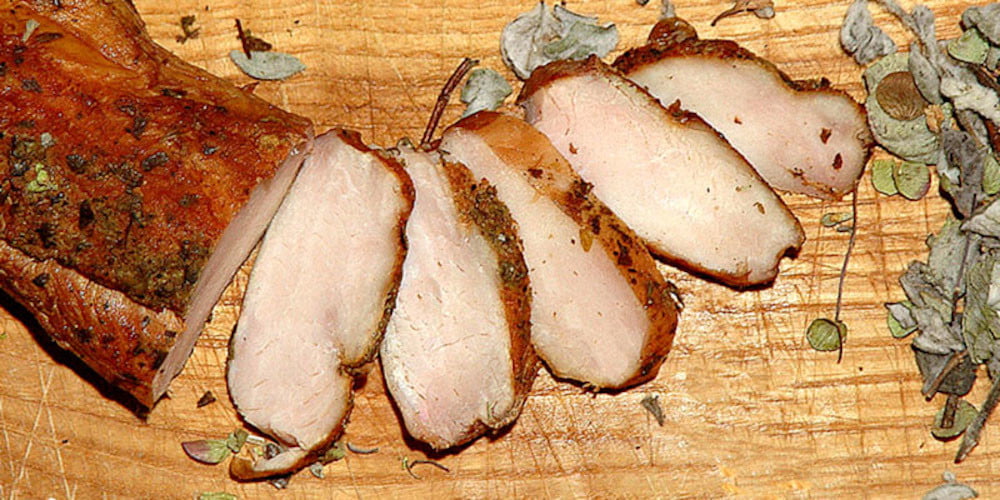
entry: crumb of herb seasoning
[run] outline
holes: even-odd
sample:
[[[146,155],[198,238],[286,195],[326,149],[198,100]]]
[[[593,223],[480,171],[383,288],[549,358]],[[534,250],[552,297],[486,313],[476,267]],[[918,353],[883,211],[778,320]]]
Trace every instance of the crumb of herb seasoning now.
[[[413,468],[418,465],[428,465],[433,466],[447,473],[451,472],[448,467],[436,461],[432,460],[420,459],[411,461],[408,457],[402,457],[402,468],[412,477],[419,480],[421,478],[413,472]]]
[[[652,415],[657,422],[659,426],[663,426],[665,422],[665,415],[659,403],[659,395],[647,394],[640,402],[640,404],[648,413]]]
[[[768,19],[773,18],[775,14],[772,0],[736,0],[733,6],[715,17],[709,25],[714,26],[722,19],[747,12],[751,12],[759,18],[764,19]]]
[[[197,498],[197,500],[238,500],[237,496],[233,494],[225,492],[201,492]]]
[[[189,40],[197,38],[200,33],[200,28],[195,28],[194,25],[196,21],[196,17],[193,15],[188,15],[181,17],[179,23],[183,34],[175,37],[176,42],[183,44]]]
[[[211,391],[206,391],[199,399],[196,404],[196,408],[201,408],[211,404],[217,401],[216,397],[214,395]]]
[[[945,484],[940,485],[927,492],[922,498],[922,500],[963,500],[975,498],[979,496],[975,490],[964,484],[958,483],[954,474],[950,471],[946,471],[942,474],[942,478]]]

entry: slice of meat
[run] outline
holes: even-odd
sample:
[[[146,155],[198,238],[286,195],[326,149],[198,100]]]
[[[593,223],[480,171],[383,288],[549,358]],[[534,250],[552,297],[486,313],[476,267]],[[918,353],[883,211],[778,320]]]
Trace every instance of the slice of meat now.
[[[666,105],[679,100],[682,107],[699,115],[729,141],[773,188],[828,199],[839,199],[856,187],[874,143],[867,125],[864,109],[847,94],[830,88],[828,80],[794,81],[771,63],[727,40],[701,40],[689,24],[679,18],[666,18],[653,28],[648,45],[626,52],[615,61],[615,67]]]
[[[593,184],[593,192],[641,237],[655,255],[679,266],[736,286],[746,286],[770,282],[776,275],[780,258],[799,247],[805,237],[799,223],[776,195],[736,151],[699,117],[673,106],[666,110],[650,95],[593,56],[585,61],[560,61],[537,69],[526,83],[518,100],[526,111],[527,121],[544,133],[585,181]]]
[[[398,152],[416,188],[416,203],[406,231],[409,248],[394,314],[390,321],[379,353],[386,383],[410,435],[436,449],[450,448],[472,440],[491,429],[499,429],[516,419],[539,365],[530,343],[530,289],[516,226],[488,183],[475,181],[466,168],[458,164],[443,164],[436,153],[422,153],[401,145]]]
[[[496,187],[500,199],[508,206],[519,227],[532,285],[532,342],[539,355],[557,377],[575,380],[595,388],[622,388],[653,378],[670,347],[677,322],[677,310],[671,291],[641,240],[591,192],[591,187],[579,177],[544,135],[520,119],[483,111],[456,123],[444,133],[440,147],[446,158],[466,165],[477,178],[485,178]]]
[[[333,130],[317,138],[314,147],[267,230],[248,283],[239,321],[231,341],[227,378],[232,399],[246,421],[280,441],[287,449],[281,455],[250,464],[232,462],[235,475],[244,479],[282,473],[306,465],[338,437],[351,407],[352,371],[367,363],[376,351],[393,307],[405,254],[404,227],[413,205],[413,186],[398,162],[369,150],[354,133]]]
[[[141,403],[151,407],[182,367],[219,295],[258,240],[285,193],[311,143],[312,128],[308,120],[283,112],[172,56],[149,39],[135,11],[125,1],[67,0],[18,2],[8,11],[7,26],[24,26],[30,18],[40,24],[30,36],[4,29],[0,37],[0,68],[5,84],[0,100],[0,216],[0,287],[28,310],[56,343],[80,356],[95,372],[133,395]]]

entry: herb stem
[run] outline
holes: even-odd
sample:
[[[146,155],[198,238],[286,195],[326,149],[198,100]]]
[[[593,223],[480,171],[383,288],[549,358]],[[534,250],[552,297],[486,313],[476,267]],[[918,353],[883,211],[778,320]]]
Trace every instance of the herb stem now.
[[[358,454],[365,455],[377,453],[380,449],[378,447],[370,448],[363,448],[357,447],[349,442],[346,443],[346,448],[353,453]]]
[[[949,357],[941,369],[936,376],[925,384],[921,391],[922,395],[929,400],[937,393],[940,386],[950,373],[960,364],[961,364],[968,355],[968,351],[964,350],[960,352],[953,352]]]
[[[852,223],[850,228],[848,245],[841,268],[839,277],[835,307],[834,321],[839,324],[841,311],[844,286],[846,279],[846,275],[849,262],[856,240],[858,215],[857,204],[857,187],[852,192],[852,200],[851,204],[852,216]],[[841,342],[839,343],[837,364],[842,361],[843,353],[843,338],[841,338]]]
[[[941,420],[940,427],[943,429],[951,429],[954,427],[955,423],[956,412],[960,401],[960,397],[954,394],[949,394],[944,409]]]
[[[250,49],[250,45],[248,41],[244,31],[240,20],[236,18],[235,23],[238,33],[238,37],[241,43],[242,49],[248,60],[252,58]]]
[[[417,465],[431,465],[440,469],[445,472],[450,473],[450,469],[446,466],[438,462],[432,460],[420,459],[411,461],[404,457],[403,462],[404,467],[411,477],[418,479],[422,479],[412,471],[413,468]]]
[[[1000,400],[1000,377],[996,377],[993,381],[991,388],[979,412],[970,424],[965,433],[955,458],[955,463],[959,463],[965,459],[969,454],[978,444],[980,434],[986,421],[997,405]]]
[[[479,63],[478,61],[470,58],[464,58],[446,82],[439,95],[436,102],[420,143],[420,149],[427,151],[431,149],[431,145],[434,133],[439,123],[445,109],[450,99],[450,95],[458,86],[461,81],[470,70]]]

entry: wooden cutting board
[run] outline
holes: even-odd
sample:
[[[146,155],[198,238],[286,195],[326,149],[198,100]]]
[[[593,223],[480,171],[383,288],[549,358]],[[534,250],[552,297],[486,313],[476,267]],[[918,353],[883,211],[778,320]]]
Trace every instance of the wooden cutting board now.
[[[434,458],[451,472],[420,465],[411,478],[401,461],[427,457],[405,439],[376,369],[359,392],[345,439],[360,447],[380,449],[373,455],[355,455],[326,467],[324,480],[303,472],[292,479],[282,498],[391,497],[917,497],[936,485],[948,469],[988,498],[1000,496],[1000,480],[991,463],[1000,458],[1000,416],[987,428],[980,447],[961,465],[951,463],[958,443],[942,443],[929,436],[929,426],[942,401],[924,402],[908,341],[893,340],[886,329],[883,303],[903,297],[895,280],[910,260],[925,258],[924,236],[941,225],[947,208],[935,195],[917,203],[876,194],[866,177],[860,188],[857,246],[847,274],[842,318],[851,328],[843,361],[808,348],[802,333],[813,318],[833,315],[838,275],[848,237],[818,223],[823,213],[849,211],[849,202],[826,203],[798,196],[785,196],[809,237],[797,259],[785,261],[773,287],[740,293],[664,267],[663,271],[681,288],[686,306],[674,348],[656,380],[625,393],[592,395],[541,374],[519,420],[504,434]],[[237,46],[234,18],[281,51],[298,55],[309,69],[284,83],[261,83],[255,92],[272,102],[313,119],[319,132],[335,125],[356,128],[370,142],[389,146],[402,136],[419,137],[441,85],[463,56],[476,58],[514,80],[499,57],[499,33],[506,22],[534,5],[534,1],[472,0],[253,0],[134,0],[155,39],[184,58],[240,85],[250,82],[226,57]],[[222,299],[171,393],[144,418],[110,396],[106,386],[70,357],[39,341],[23,314],[8,303],[0,314],[0,496],[14,498],[191,498],[204,491],[226,491],[244,498],[274,497],[278,492],[267,483],[241,484],[228,479],[226,466],[203,466],[184,456],[180,441],[223,437],[241,424],[229,402],[224,381],[225,350],[247,276],[245,267]],[[769,21],[742,14],[709,27],[709,20],[732,4],[724,1],[677,1],[677,14],[689,19],[704,37],[729,37],[771,60],[794,78],[826,77],[861,100],[860,71],[838,46],[838,29],[848,2],[777,1],[777,16]],[[567,7],[618,24],[622,38],[618,51],[640,42],[658,17],[658,1],[642,7],[634,0],[578,0]],[[930,1],[941,37],[954,37],[964,1]],[[661,428],[639,404],[645,395],[657,395],[667,416]],[[176,41],[183,15],[195,15],[199,36],[182,44]],[[876,18],[903,47],[911,39],[875,6]],[[205,391],[212,391],[220,401],[198,410],[195,404]],[[448,108],[443,123],[454,121],[462,110],[457,102]],[[978,404],[984,395],[982,386],[970,398]]]

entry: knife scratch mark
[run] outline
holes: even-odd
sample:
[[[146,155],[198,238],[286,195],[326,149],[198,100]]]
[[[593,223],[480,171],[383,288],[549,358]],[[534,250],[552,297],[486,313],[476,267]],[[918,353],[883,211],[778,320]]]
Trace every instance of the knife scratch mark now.
[[[14,480],[10,486],[13,495],[16,490],[17,484],[24,478],[27,467],[28,459],[33,446],[33,441],[36,435],[42,415],[42,410],[46,407],[48,394],[55,368],[51,366],[49,371],[48,380],[45,382],[42,372],[42,367],[39,363],[38,368],[39,378],[42,383],[42,394],[38,406],[32,428],[29,432],[24,453],[21,460],[19,469]]]
[[[52,439],[59,471],[65,491],[68,500],[72,500],[75,498],[76,484],[71,490],[61,451],[61,443],[57,436],[51,409],[47,404],[45,408],[47,416],[50,432]],[[51,371],[50,376],[51,379]]]

